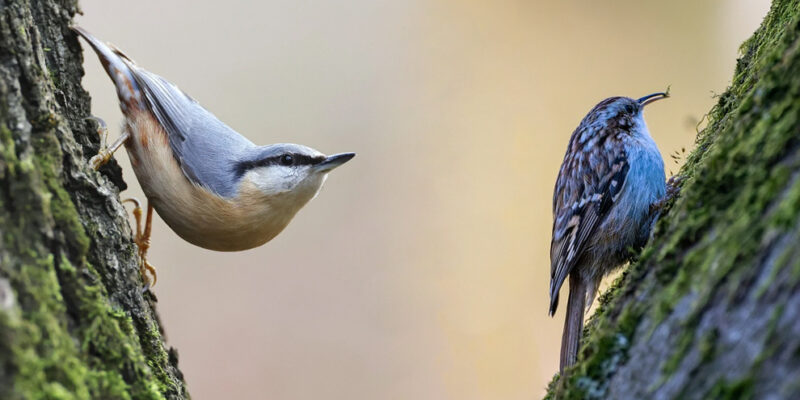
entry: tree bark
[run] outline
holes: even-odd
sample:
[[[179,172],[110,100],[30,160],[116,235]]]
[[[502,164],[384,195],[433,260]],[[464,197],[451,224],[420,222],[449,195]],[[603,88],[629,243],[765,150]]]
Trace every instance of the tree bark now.
[[[128,214],[119,201],[119,191],[126,189],[118,166],[113,162],[98,174],[86,162],[98,149],[97,123],[90,119],[89,95],[79,85],[83,74],[81,48],[68,26],[78,9],[77,0],[0,0],[0,181],[0,399],[188,399],[175,350],[166,348],[151,293],[143,294],[137,254],[128,222]]]
[[[751,39],[743,44],[732,84],[709,113],[707,127],[698,135],[697,146],[680,172],[687,178],[679,198],[658,224],[650,244],[602,299],[602,305],[588,325],[578,364],[551,383],[547,397],[562,399],[800,399],[800,206],[800,0],[775,0],[767,17]]]

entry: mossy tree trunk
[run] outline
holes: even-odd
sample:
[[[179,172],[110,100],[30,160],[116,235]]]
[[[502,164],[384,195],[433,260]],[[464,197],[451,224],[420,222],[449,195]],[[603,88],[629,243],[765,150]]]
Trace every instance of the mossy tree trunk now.
[[[89,96],[79,85],[83,74],[81,48],[68,26],[78,9],[77,0],[0,0],[0,399],[177,399],[188,398],[174,351],[166,349],[150,293],[142,295],[136,248],[132,242],[127,213],[120,203],[118,193],[124,187],[118,167],[113,163],[100,174],[90,169],[86,161],[98,148],[97,124],[89,119]]]
[[[578,364],[552,383],[548,398],[591,399],[800,399],[800,0],[775,0],[767,17],[751,39],[744,44],[732,84],[708,115],[708,126],[698,135],[697,146],[680,173],[687,177],[680,197],[659,223],[651,243],[604,298],[602,307],[589,324]]]

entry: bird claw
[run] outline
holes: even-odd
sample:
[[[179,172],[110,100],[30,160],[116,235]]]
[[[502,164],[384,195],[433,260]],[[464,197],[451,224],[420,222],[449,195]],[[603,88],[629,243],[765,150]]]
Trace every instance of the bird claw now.
[[[140,271],[142,275],[145,282],[145,288],[148,290],[156,285],[157,281],[157,275],[156,270],[146,259],[146,255],[142,255],[141,260],[142,263],[140,267]]]
[[[680,193],[681,189],[681,185],[686,177],[678,175],[673,175],[666,183],[666,192],[664,196],[660,199],[654,203],[650,205],[650,212],[658,212],[662,210],[677,197]]]
[[[100,148],[97,154],[90,159],[89,162],[93,169],[97,170],[105,164],[109,162],[113,156],[114,152],[123,144],[127,141],[129,134],[127,131],[123,131],[122,135],[110,145],[108,145],[108,131],[106,123],[98,117],[91,116],[84,119],[96,121],[98,125],[97,133],[100,137]]]
[[[93,169],[97,170],[108,162],[111,158],[112,154],[105,149],[101,149],[98,154],[90,158],[89,162]]]
[[[85,120],[94,121],[98,125],[96,133],[100,136],[100,148],[97,154],[90,158],[89,162],[93,169],[97,170],[105,164],[111,159],[112,153],[108,151],[107,139],[108,133],[107,124],[101,118],[94,116],[85,117]]]
[[[157,276],[156,269],[148,262],[146,253],[150,246],[149,239],[145,238],[138,238],[134,241],[137,245],[140,258],[140,272],[144,282],[144,291],[148,291],[157,284]]]
[[[150,246],[150,239],[152,215],[152,208],[148,203],[148,213],[144,228],[142,226],[142,216],[143,212],[139,201],[134,198],[124,199],[122,203],[129,202],[134,205],[132,212],[136,222],[136,234],[133,242],[137,245],[139,260],[139,268],[144,284],[143,292],[149,291],[157,283],[157,276],[156,269],[147,260],[147,252]],[[152,283],[150,278],[152,276]]]
[[[680,193],[681,189],[681,185],[685,180],[686,177],[681,175],[674,175],[669,178],[666,184],[666,194],[665,196],[668,202],[669,201],[675,198]]]

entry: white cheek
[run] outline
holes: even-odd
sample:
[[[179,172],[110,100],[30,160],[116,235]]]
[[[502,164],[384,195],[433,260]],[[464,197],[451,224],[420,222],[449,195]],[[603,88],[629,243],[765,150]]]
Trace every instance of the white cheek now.
[[[639,134],[646,137],[651,137],[650,134],[649,130],[644,119],[643,114],[644,113],[640,112],[635,119],[635,128],[634,128],[637,132]]]
[[[633,131],[634,135],[633,135],[641,144],[644,147],[651,152],[658,153],[659,151],[656,144],[651,135],[643,117],[642,113],[640,113],[635,120],[635,126]]]
[[[286,192],[291,190],[296,180],[296,172],[293,168],[281,166],[271,166],[250,171],[245,174],[244,179],[252,183],[259,189],[268,194],[274,194]]]
[[[316,197],[319,193],[321,190],[322,186],[327,178],[328,174],[325,174],[319,177],[315,177],[314,180],[313,184],[314,184],[313,190],[314,192],[311,198],[311,199],[316,198]]]

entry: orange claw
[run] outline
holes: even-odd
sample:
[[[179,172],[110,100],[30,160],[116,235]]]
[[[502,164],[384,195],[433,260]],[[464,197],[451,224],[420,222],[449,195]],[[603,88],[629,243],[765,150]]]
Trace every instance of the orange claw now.
[[[150,238],[151,234],[153,209],[148,200],[148,209],[144,229],[142,229],[142,209],[138,200],[134,198],[123,199],[123,203],[130,202],[134,204],[134,208],[132,212],[136,221],[136,232],[134,240],[137,246],[140,260],[140,272],[147,289],[155,286],[157,279],[156,269],[148,262],[146,257],[150,244]],[[152,284],[148,274],[152,275]]]

